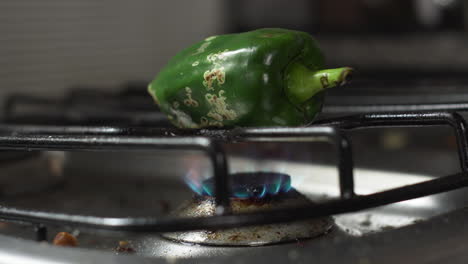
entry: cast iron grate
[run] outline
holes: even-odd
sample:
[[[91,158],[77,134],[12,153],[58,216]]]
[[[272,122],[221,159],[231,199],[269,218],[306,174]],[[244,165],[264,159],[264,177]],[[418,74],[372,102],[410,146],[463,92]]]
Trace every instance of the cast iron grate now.
[[[25,210],[0,206],[0,219],[31,224],[36,232],[37,240],[45,240],[47,235],[46,224],[53,224],[125,231],[166,232],[200,229],[227,228],[237,226],[254,225],[284,222],[356,211],[447,191],[468,186],[468,148],[465,120],[456,111],[468,111],[468,103],[458,102],[414,104],[372,104],[365,100],[351,105],[326,105],[322,112],[333,115],[347,113],[370,113],[351,116],[320,120],[309,126],[296,128],[238,128],[230,130],[209,129],[195,130],[167,129],[168,122],[162,114],[154,110],[154,105],[146,94],[143,84],[131,83],[114,93],[98,92],[92,88],[73,88],[62,100],[22,95],[10,96],[5,103],[4,124],[0,124],[0,149],[29,150],[98,151],[123,150],[192,149],[204,151],[212,162],[216,188],[215,196],[218,207],[218,215],[199,219],[139,217],[135,218],[111,218]],[[335,145],[341,198],[309,206],[283,209],[265,212],[256,212],[232,215],[229,211],[229,188],[226,158],[221,145],[226,142],[304,142],[325,141]],[[457,142],[461,173],[385,191],[361,196],[354,195],[353,162],[352,147],[347,135],[349,130],[379,127],[412,126],[428,126],[447,125],[454,130]],[[94,126],[97,124],[105,124],[111,126]]]
[[[104,125],[117,125],[159,127],[171,126],[165,115],[157,111],[157,107],[147,93],[146,88],[147,82],[129,82],[116,89],[106,90],[101,90],[96,87],[75,87],[69,90],[64,97],[51,98],[25,94],[14,94],[7,97],[4,103],[4,122],[17,124]],[[332,92],[342,92],[335,95],[333,93],[328,96],[320,118],[367,113],[388,113],[429,112],[440,111],[463,112],[468,111],[467,94],[462,88],[466,86],[462,78],[458,77],[452,87],[447,87],[446,81],[438,86],[428,88],[424,85],[419,85],[417,80],[410,81],[405,79],[404,83],[412,87],[409,89],[401,83],[384,85],[381,79],[379,82],[362,83],[354,89],[338,89]],[[443,93],[442,85],[450,92]],[[429,83],[433,84],[436,81],[431,79]],[[381,86],[387,87],[383,89],[376,89]],[[429,81],[422,79],[426,85]]]
[[[215,182],[215,198],[218,210],[215,216],[201,218],[196,221],[192,219],[166,217],[162,218],[144,217],[117,218],[77,215],[20,209],[8,207],[0,207],[0,219],[31,224],[35,227],[38,240],[45,240],[47,232],[45,225],[52,224],[86,227],[110,230],[145,232],[168,232],[201,229],[225,228],[250,225],[256,225],[292,221],[356,211],[447,191],[468,186],[468,148],[465,120],[458,113],[446,112],[433,112],[409,113],[367,114],[320,121],[307,127],[287,128],[237,128],[229,130],[208,129],[194,130],[151,128],[60,126],[17,125],[9,124],[0,125],[0,148],[14,150],[110,151],[126,150],[187,149],[201,150],[206,153],[212,163]],[[260,212],[233,214],[229,213],[229,185],[226,158],[221,145],[225,142],[246,142],[306,142],[325,141],[334,145],[338,156],[337,163],[341,194],[340,198],[313,205]],[[413,126],[432,126],[435,125],[449,125],[454,131],[456,136],[461,170],[458,174],[446,176],[424,182],[367,195],[358,196],[354,194],[353,167],[353,159],[351,142],[346,135],[349,130],[376,127]]]
[[[160,112],[155,104],[147,94],[146,89],[146,84],[134,82],[125,84],[120,88],[109,91],[104,91],[100,90],[95,87],[76,87],[71,89],[62,97],[43,97],[35,95],[21,94],[13,94],[7,97],[3,105],[4,121],[8,123],[23,124],[47,124],[76,125],[100,125],[104,124],[111,125],[117,125],[163,127],[170,125],[165,115]]]

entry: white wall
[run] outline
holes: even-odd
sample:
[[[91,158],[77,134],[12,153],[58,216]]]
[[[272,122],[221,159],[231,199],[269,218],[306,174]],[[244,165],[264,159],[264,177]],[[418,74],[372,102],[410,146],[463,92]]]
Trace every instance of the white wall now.
[[[0,101],[6,93],[13,91],[40,94],[59,94],[72,85],[76,84],[105,85],[110,87],[128,80],[150,80],[170,57],[183,47],[212,34],[218,33],[223,30],[222,1],[214,0],[42,0],[1,0],[0,5]]]

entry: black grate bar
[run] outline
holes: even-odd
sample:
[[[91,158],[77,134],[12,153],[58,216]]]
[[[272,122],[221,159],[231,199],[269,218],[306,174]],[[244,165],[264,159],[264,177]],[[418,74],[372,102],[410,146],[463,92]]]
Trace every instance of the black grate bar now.
[[[336,129],[331,126],[314,126],[310,127],[299,127],[295,128],[289,127],[257,128],[238,128],[231,130],[233,132],[228,132],[232,140],[244,141],[249,140],[247,141],[263,142],[261,141],[270,142],[293,142],[295,141],[304,142],[304,140],[311,141],[336,141],[334,139],[337,135]]]
[[[339,180],[341,197],[345,199],[349,199],[355,195],[354,190],[354,179],[353,172],[354,164],[351,144],[348,138],[344,133],[340,132],[340,136],[339,141],[337,146],[338,150],[338,160]]]
[[[225,214],[231,212],[230,199],[230,189],[228,169],[227,165],[226,156],[220,144],[215,141],[212,141],[212,147],[208,154],[214,167],[213,170],[215,182],[215,190],[216,214]]]
[[[468,172],[440,178],[421,183],[363,196],[353,196],[352,192],[346,195],[346,191],[353,190],[352,175],[353,164],[350,144],[342,131],[350,129],[385,126],[418,126],[447,124],[454,127],[459,146],[458,150],[462,168],[466,168],[466,126],[462,117],[454,113],[407,113],[405,114],[375,114],[350,117],[320,122],[321,126],[298,128],[273,128],[218,130],[196,130],[192,131],[174,130],[176,137],[161,136],[162,130],[155,130],[157,135],[149,136],[121,136],[105,134],[92,135],[46,134],[41,135],[4,132],[0,139],[0,146],[10,149],[27,150],[55,149],[66,150],[151,150],[163,148],[174,149],[186,149],[191,148],[205,150],[213,162],[216,184],[216,199],[224,215],[193,219],[179,218],[113,218],[86,216],[41,212],[4,207],[0,207],[0,218],[11,221],[24,221],[36,224],[50,223],[54,224],[77,225],[108,229],[135,231],[150,231],[167,232],[200,229],[208,229],[283,222],[350,212],[384,205],[468,186]],[[340,179],[340,187],[344,198],[319,204],[296,208],[287,208],[278,210],[231,215],[225,209],[229,206],[227,168],[225,156],[218,142],[225,141],[305,141],[326,140],[336,143],[343,159],[339,159],[340,174],[347,175]],[[183,137],[179,135],[191,135],[191,137]]]
[[[466,125],[464,118],[459,113],[441,112],[435,112],[431,113],[407,113],[373,114],[369,114],[353,116],[327,120],[322,120],[316,123],[329,126],[331,125],[339,127],[343,129],[356,129],[372,127],[419,126],[448,125],[453,128],[456,137],[458,154],[462,171],[468,171],[468,147]]]
[[[63,126],[41,125],[24,125],[4,124],[0,124],[0,134],[18,133],[27,134],[55,134],[78,135],[102,135],[106,134],[111,135],[124,135],[128,134],[128,129],[119,127],[109,126]]]
[[[146,150],[165,149],[200,150],[206,152],[213,165],[213,173],[216,179],[216,201],[220,212],[227,212],[230,207],[228,180],[228,170],[225,155],[219,144],[210,138],[202,137],[144,137],[118,136],[110,135],[106,136],[74,135],[44,135],[22,134],[15,133],[7,135],[0,135],[0,149],[25,150],[49,150],[53,149],[58,150],[123,150]]]
[[[193,137],[178,137],[182,136],[197,136],[200,141],[209,138],[214,150],[210,154],[211,162],[219,164],[214,168],[219,190],[222,190],[219,197],[229,194],[228,188],[221,187],[229,184],[221,172],[216,172],[218,167],[227,172],[227,166],[224,153],[219,143],[212,142],[231,141],[253,141],[260,142],[265,141],[269,142],[278,141],[286,142],[297,141],[324,141],[333,143],[337,147],[339,177],[340,181],[340,192],[343,198],[348,198],[354,195],[353,166],[351,148],[347,138],[333,127],[322,126],[295,128],[268,128],[221,130],[194,130],[160,129],[140,128],[128,129],[115,127],[45,126],[32,126],[4,125],[0,128],[0,148],[6,148],[36,150],[46,149],[73,150],[124,150],[165,148],[184,149],[189,148],[190,142],[198,140]],[[221,204],[226,204],[227,197],[217,201]],[[145,135],[153,135],[135,137],[136,134]],[[134,136],[124,136],[130,133]],[[2,130],[5,135],[1,135]]]
[[[169,232],[221,228],[225,228],[286,222],[346,213],[375,207],[457,189],[468,186],[468,173],[460,173],[385,191],[368,195],[357,196],[347,199],[334,200],[313,205],[238,214],[231,214],[197,218],[150,218],[146,217],[128,218],[116,218],[74,215],[26,210],[4,207],[0,207],[0,219],[8,221],[21,221],[33,223],[67,225],[78,226],[111,230],[145,232]]]
[[[462,111],[460,112],[468,111],[468,103],[455,103],[446,103],[412,104],[392,104],[370,105],[327,105],[324,107],[323,112],[328,114],[355,113],[374,113],[403,112],[417,112],[428,111],[432,112],[437,111]]]
[[[323,127],[318,126],[314,127],[290,128],[264,128],[242,129],[235,129],[232,134],[232,139],[240,141],[267,142],[277,141],[278,142],[290,142],[295,141],[304,142],[325,141],[330,142],[336,147],[337,153],[338,166],[340,189],[340,193],[342,198],[346,199],[354,196],[353,158],[352,157],[351,145],[347,137],[340,131],[339,131],[334,127]]]
[[[229,193],[230,195],[228,172],[226,158],[220,143],[220,135],[224,135],[224,140],[230,139],[234,140],[239,139],[257,141],[272,141],[276,140],[283,141],[293,140],[324,141],[331,141],[337,146],[340,187],[340,191],[343,198],[349,198],[354,194],[353,173],[353,168],[350,145],[345,138],[332,127],[276,128],[246,129],[235,129],[229,132],[225,130],[199,130],[189,131],[193,134],[204,134],[213,137],[168,137],[168,130],[154,130],[158,135],[150,136],[125,136],[113,135],[113,133],[125,133],[125,131],[110,127],[93,128],[76,127],[75,132],[81,131],[95,133],[102,131],[105,135],[89,135],[69,134],[67,130],[63,130],[64,134],[59,133],[62,128],[45,126],[41,128],[54,133],[50,134],[17,133],[9,132],[0,135],[0,148],[20,150],[48,150],[52,149],[61,150],[143,150],[166,149],[197,149],[205,151],[210,158],[213,165],[213,174],[215,178],[216,193],[215,197],[218,207],[217,213],[228,212],[230,208]],[[7,125],[3,130],[9,131]],[[189,133],[188,130],[182,133]]]
[[[206,150],[211,147],[212,143],[211,139],[204,137],[148,137],[122,136],[117,136],[111,135],[107,136],[97,135],[92,136],[88,135],[46,135],[16,134],[10,135],[0,135],[0,149],[27,150],[58,150],[71,151],[76,150],[99,151],[106,150],[110,151],[119,150],[142,150],[171,149],[178,150],[182,149],[191,150]]]
[[[36,241],[38,242],[47,241],[47,227],[46,227],[42,224],[37,224],[34,228],[34,230],[36,234]]]

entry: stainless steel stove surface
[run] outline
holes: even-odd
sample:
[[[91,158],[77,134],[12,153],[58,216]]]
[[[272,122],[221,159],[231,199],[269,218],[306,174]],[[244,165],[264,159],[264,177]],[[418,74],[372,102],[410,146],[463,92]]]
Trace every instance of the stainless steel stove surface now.
[[[139,111],[130,102],[124,101],[128,108],[112,99],[90,111],[81,111],[80,95],[75,97],[77,101],[73,107],[66,104],[45,102],[32,98],[15,97],[9,104],[5,123],[0,125],[0,145],[21,157],[28,153],[26,163],[39,165],[14,167],[0,162],[0,174],[8,180],[7,189],[22,190],[1,196],[0,221],[0,263],[276,263],[391,263],[410,262],[415,263],[462,262],[466,257],[462,238],[468,231],[465,223],[468,216],[465,207],[468,201],[464,187],[468,184],[465,173],[467,165],[464,121],[459,115],[447,112],[433,112],[415,113],[410,111],[364,115],[335,119],[325,117],[312,126],[301,128],[212,130],[187,131],[168,128],[163,116],[141,106]],[[194,193],[186,183],[188,173],[195,173],[199,182],[214,176],[215,200],[222,207],[226,201],[226,192],[216,193],[217,188],[224,188],[225,173],[275,172],[291,176],[291,188],[316,204],[295,210],[273,211],[258,215],[222,215],[209,217],[207,221],[198,219],[170,222],[164,221],[182,204],[193,199]],[[333,216],[333,226],[328,232],[317,237],[264,246],[212,246],[169,240],[163,233],[174,231],[207,230],[211,232],[228,227],[244,226],[252,222],[266,224],[308,219],[329,215]],[[78,246],[71,248],[53,246],[52,241],[56,233],[66,231],[78,238]],[[13,111],[18,103],[31,104],[43,110],[20,113]],[[49,116],[50,108],[60,109],[59,115]],[[95,126],[99,119],[107,126]],[[88,126],[76,126],[85,121]],[[380,127],[370,131],[365,127]],[[222,159],[226,152],[227,163]]]
[[[55,247],[42,242],[28,242],[21,240],[15,240],[15,250],[27,250],[20,255],[8,246],[0,250],[2,258],[11,261],[29,257],[38,260],[80,263],[87,258],[92,264],[96,261],[130,261],[126,258],[115,258],[116,255],[142,256],[131,261],[162,263],[183,260],[199,261],[199,257],[208,262],[227,261],[234,263],[249,262],[253,257],[261,262],[277,261],[276,251],[284,252],[285,256],[280,257],[291,261],[302,260],[312,252],[320,252],[327,243],[331,248],[338,244],[348,243],[353,247],[358,242],[377,236],[391,238],[398,228],[405,226],[418,226],[418,230],[432,232],[432,226],[420,222],[462,207],[468,202],[463,189],[443,194],[435,195],[363,211],[335,216],[335,226],[330,233],[319,238],[278,245],[261,247],[216,247],[182,243],[166,240],[157,233],[138,233],[102,231],[77,227],[57,226],[52,225],[48,229],[49,242],[57,232],[67,231],[78,236],[79,248],[68,249]],[[180,175],[184,173],[183,162],[189,160],[200,159],[200,164],[204,163],[202,157],[192,154],[153,155],[129,153],[105,153],[105,159],[102,153],[73,153],[67,156],[68,162],[65,172],[67,179],[64,185],[45,193],[4,199],[2,205],[75,214],[119,217],[134,216],[163,216],[185,200],[190,199],[192,194],[185,185],[180,182]],[[333,166],[302,163],[271,161],[263,161],[262,166],[287,172],[291,175],[294,188],[317,202],[337,195],[337,171]],[[355,169],[356,192],[364,194],[423,181],[433,178],[430,176],[364,169]],[[34,240],[35,234],[31,227],[9,223],[2,223],[0,232],[4,235],[25,239]],[[230,159],[234,171],[256,166],[256,162],[242,158],[234,157]],[[128,241],[135,253],[120,253],[116,250],[120,241]],[[355,257],[356,251],[349,249],[336,255]],[[372,259],[376,258],[371,251],[361,257]],[[383,250],[378,246],[372,246],[373,250]],[[441,224],[437,229],[443,229],[445,224]],[[445,228],[452,228],[449,222]],[[228,260],[221,260],[227,257],[233,257]],[[320,253],[317,257],[325,256]]]

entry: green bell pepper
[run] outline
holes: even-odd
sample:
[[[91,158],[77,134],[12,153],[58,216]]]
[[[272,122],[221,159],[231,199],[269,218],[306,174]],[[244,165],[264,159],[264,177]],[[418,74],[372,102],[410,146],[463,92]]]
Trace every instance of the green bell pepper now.
[[[315,40],[308,33],[283,29],[260,29],[244,33],[213,36],[191,46],[174,56],[149,85],[148,90],[162,111],[167,114],[173,125],[183,128],[251,126],[297,126],[310,123],[321,109],[323,102],[323,91],[328,88],[344,84],[351,73],[351,68],[324,69],[324,58]]]

